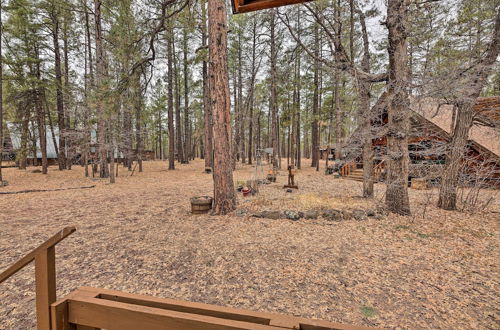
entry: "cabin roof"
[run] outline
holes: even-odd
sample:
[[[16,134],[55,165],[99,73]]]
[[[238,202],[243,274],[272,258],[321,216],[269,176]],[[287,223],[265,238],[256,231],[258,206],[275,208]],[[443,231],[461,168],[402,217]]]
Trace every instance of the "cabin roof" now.
[[[474,120],[474,124],[470,131],[469,140],[475,144],[482,151],[486,150],[500,158],[500,96],[495,97],[489,97],[479,98],[473,108],[476,113]],[[428,121],[437,126],[448,134],[451,133],[453,114],[453,106],[446,104],[440,104],[439,100],[427,98],[417,101],[411,102],[411,110],[420,115]]]

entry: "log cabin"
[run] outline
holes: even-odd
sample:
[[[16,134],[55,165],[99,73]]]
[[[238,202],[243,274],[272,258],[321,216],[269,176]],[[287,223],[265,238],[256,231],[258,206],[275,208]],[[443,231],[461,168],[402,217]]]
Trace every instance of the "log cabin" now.
[[[427,98],[418,100],[414,98],[411,102],[410,125],[410,136],[408,146],[410,159],[409,174],[409,182],[414,178],[425,178],[431,183],[438,183],[446,161],[446,152],[448,147],[455,121],[455,111],[454,106],[442,103],[438,100]],[[479,98],[473,108],[475,112],[473,128],[471,128],[461,173],[461,180],[464,184],[479,183],[489,186],[500,187],[500,96]],[[376,110],[372,125],[371,133],[374,155],[375,179],[383,180],[385,169],[385,164],[387,141],[385,127],[387,120],[387,107],[382,96],[381,102],[373,108]],[[348,139],[342,148],[342,160],[337,161],[337,169],[347,177],[360,181],[362,180],[362,149],[361,144],[362,130],[358,128]],[[324,146],[320,151],[323,160],[326,156],[328,147]],[[334,149],[330,147],[330,159],[334,158]]]

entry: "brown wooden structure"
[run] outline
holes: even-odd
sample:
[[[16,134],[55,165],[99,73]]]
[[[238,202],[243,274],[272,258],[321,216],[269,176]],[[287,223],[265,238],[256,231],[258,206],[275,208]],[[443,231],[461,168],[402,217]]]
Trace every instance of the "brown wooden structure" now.
[[[76,231],[75,227],[66,227],[26,255],[0,274],[0,284],[33,261],[35,261],[35,272],[37,327],[40,330],[51,330],[50,317],[50,305],[56,301],[56,280],[55,257],[55,245],[71,234]]]
[[[0,284],[31,262],[35,260],[37,330],[95,330],[99,329],[116,330],[136,330],[140,329],[155,330],[286,330],[292,329],[313,330],[361,330],[369,328],[337,323],[240,309],[133,294],[110,290],[86,287],[81,287],[56,302],[56,292],[55,245],[75,231],[75,227],[66,227],[0,274]]]
[[[410,161],[410,179],[426,177],[431,180],[438,181],[446,161],[446,149],[451,136],[451,132],[454,120],[453,106],[440,104],[438,100],[432,99],[424,99],[422,100],[412,100],[410,121],[411,125],[408,146]],[[474,119],[474,125],[471,130],[466,150],[466,155],[461,174],[488,186],[500,187],[500,149],[498,127],[500,127],[500,97],[486,97],[478,99],[473,109],[476,113]],[[342,167],[338,170],[342,176],[350,176],[354,171],[362,169],[361,130],[356,130],[344,147],[350,155],[342,163]],[[376,161],[374,168],[375,180],[382,178],[385,170],[385,159],[387,143],[386,135],[374,135],[372,142]],[[387,124],[388,119],[386,107],[381,107],[381,111],[372,121],[372,127],[377,128],[379,132],[384,132],[383,126]]]
[[[135,330],[139,329],[158,330],[279,330],[297,329],[314,330],[340,329],[345,330],[359,330],[368,328],[347,325],[336,323],[240,309],[147,296],[127,293],[111,290],[82,287],[51,305],[52,330],[81,329]]]
[[[272,8],[288,5],[297,4],[311,1],[313,0],[232,0],[233,12],[234,14],[250,12],[255,11]]]

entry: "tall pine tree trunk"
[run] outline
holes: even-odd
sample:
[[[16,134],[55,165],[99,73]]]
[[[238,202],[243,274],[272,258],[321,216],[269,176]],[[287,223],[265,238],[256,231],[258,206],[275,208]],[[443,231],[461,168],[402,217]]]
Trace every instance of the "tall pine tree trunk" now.
[[[276,9],[272,9],[270,13],[270,63],[271,87],[270,104],[271,128],[270,135],[271,145],[273,149],[272,159],[272,163],[274,168],[279,168],[278,160],[279,144],[278,127],[278,123],[277,119],[278,115],[277,84],[277,58],[276,35]]]
[[[228,59],[227,42],[227,33],[228,29],[226,4],[224,0],[208,0],[209,60],[209,75],[210,85],[217,88],[210,88],[210,96],[214,119],[214,212],[217,214],[225,214],[232,211],[236,208],[236,199],[233,178],[231,158],[231,129],[230,106],[230,98],[227,63]]]
[[[188,86],[189,88],[188,53],[188,41],[187,28],[184,28],[183,39],[183,65],[184,87],[184,147],[185,153],[184,162],[187,163],[192,159],[191,145],[190,120],[189,91]]]
[[[66,169],[66,139],[64,135],[66,126],[64,107],[64,100],[61,63],[61,59],[59,41],[59,20],[57,16],[58,14],[54,12],[51,17],[52,21],[52,35],[54,51],[54,58],[56,86],[56,103],[58,119],[59,135],[59,154],[58,156],[59,170]]]
[[[63,99],[64,109],[65,111],[64,116],[66,121],[65,126],[66,129],[71,129],[71,119],[69,111],[70,107],[70,92],[69,69],[69,64],[68,27],[68,16],[66,15],[63,22],[63,43],[64,65],[64,78]],[[71,139],[65,140],[67,146],[68,152],[66,156],[67,158],[65,164],[67,169],[71,170],[74,155],[72,142]]]
[[[184,151],[182,139],[182,135],[181,110],[181,104],[180,81],[180,77],[178,64],[175,47],[175,41],[173,33],[172,35],[172,51],[174,55],[174,60],[173,65],[174,71],[174,79],[175,101],[175,137],[177,154],[177,158],[179,163],[184,163]]]
[[[174,85],[173,78],[173,49],[172,51],[173,33],[170,21],[167,31],[167,64],[168,68],[167,77],[167,101],[168,123],[169,154],[168,158],[169,162],[168,170],[175,170],[175,142],[174,119],[174,102],[173,98],[174,96],[173,91]]]
[[[374,191],[373,164],[374,160],[374,156],[372,140],[371,125],[372,115],[370,105],[370,100],[371,96],[370,89],[371,84],[365,79],[358,78],[359,91],[360,97],[360,103],[363,131],[363,197],[368,198],[373,197]],[[363,39],[363,57],[361,66],[364,72],[370,73],[370,58],[369,41],[364,14],[360,11],[359,13]],[[352,16],[351,18],[351,34],[350,38],[352,47],[354,38],[353,31],[354,25]],[[354,8],[353,0],[350,1],[351,11],[351,15],[353,14]],[[351,49],[351,54],[353,54],[353,49]]]
[[[319,109],[319,62],[317,58],[319,55],[319,29],[318,24],[314,24],[314,53],[316,57],[314,60],[313,77],[313,96],[312,117],[311,137],[312,147],[311,145],[312,156],[311,167],[317,167],[319,163]]]
[[[407,44],[407,32],[406,28],[407,20],[408,0],[389,0],[387,11],[387,25],[389,32],[389,41],[388,50],[389,54],[388,119],[387,148],[387,175],[386,204],[389,211],[403,215],[410,215],[410,209],[408,193],[408,182],[409,160],[408,149],[409,115]]]
[[[37,122],[39,139],[40,143],[40,149],[42,157],[42,174],[48,174],[47,144],[46,128],[45,119],[45,113],[42,100],[42,95],[41,88],[43,88],[39,85],[34,88],[34,95],[35,107],[37,116],[36,118]],[[38,82],[41,83],[41,71],[39,57],[39,51],[37,46],[35,52],[37,60],[36,69],[36,77]],[[36,153],[35,156],[36,159]]]
[[[204,60],[202,66],[203,88],[203,103],[204,125],[204,146],[203,153],[204,151],[205,168],[213,168],[214,165],[213,160],[213,122],[212,109],[210,99],[210,83],[208,75],[208,64],[206,60]],[[206,2],[202,0],[201,4],[202,8],[202,47],[208,47],[207,41],[208,39],[207,25],[206,10]]]
[[[139,169],[139,172],[143,172],[143,158],[144,144],[144,139],[146,135],[144,131],[143,125],[142,110],[143,105],[142,100],[142,93],[140,76],[136,73],[133,78],[133,92],[134,90],[133,98],[133,102],[135,110],[135,117],[136,139],[136,156]]]
[[[295,130],[296,140],[296,165],[297,169],[301,169],[301,160],[302,156],[301,149],[301,74],[300,70],[301,66],[301,50],[297,42],[296,68],[297,66],[296,79],[296,88],[297,108],[295,109],[296,117],[296,126]],[[297,34],[300,39],[301,33],[300,24],[300,15],[301,11],[299,6],[297,6]]]
[[[104,91],[104,81],[106,73],[106,68],[104,48],[103,41],[101,15],[101,0],[94,0],[95,30],[96,58],[96,77],[97,99],[96,103],[97,121],[97,134],[98,150],[100,166],[100,177],[104,178],[109,176],[109,169],[107,159],[107,155],[108,151],[106,137],[106,115],[102,98]],[[60,153],[63,148],[60,144]]]

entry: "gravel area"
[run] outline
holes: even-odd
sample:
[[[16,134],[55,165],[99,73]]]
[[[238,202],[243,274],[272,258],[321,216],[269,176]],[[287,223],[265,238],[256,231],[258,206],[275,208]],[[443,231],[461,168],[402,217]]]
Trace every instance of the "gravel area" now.
[[[239,194],[239,209],[228,216],[190,215],[189,198],[199,195],[213,195],[211,176],[203,173],[204,163],[199,159],[188,165],[177,165],[177,170],[168,172],[166,162],[145,162],[145,171],[130,177],[122,167],[116,184],[111,185],[105,180],[85,178],[81,167],[62,172],[52,166],[48,175],[13,169],[3,170],[9,185],[0,190],[49,189],[96,185],[93,189],[6,195],[0,195],[0,272],[63,227],[74,224],[78,230],[58,245],[56,251],[58,297],[62,296],[80,286],[93,286],[130,292],[270,312],[275,312],[352,324],[393,328],[425,329],[500,329],[499,262],[499,222],[500,208],[498,197],[487,209],[472,214],[439,210],[434,206],[437,190],[410,191],[413,216],[380,215],[337,221],[322,218],[297,220],[257,218],[251,215],[264,211],[317,211],[321,214],[328,209],[378,211],[382,205],[384,185],[376,184],[376,198],[368,201],[359,197],[362,183],[327,176],[308,167],[296,173],[299,190],[288,194],[282,187],[286,182],[286,172],[280,173],[277,183],[263,186],[259,195],[245,198]],[[0,329],[34,329],[34,265],[30,266],[0,285]],[[234,181],[253,179],[254,167],[238,165]],[[498,192],[486,191],[491,196]]]

